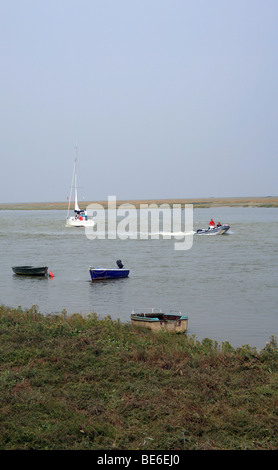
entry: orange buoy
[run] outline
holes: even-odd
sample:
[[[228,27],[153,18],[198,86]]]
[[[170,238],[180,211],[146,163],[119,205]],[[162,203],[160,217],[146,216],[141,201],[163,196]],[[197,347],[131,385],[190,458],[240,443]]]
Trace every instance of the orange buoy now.
[[[49,276],[50,277],[54,277],[54,273],[53,275],[52,271],[50,271]]]

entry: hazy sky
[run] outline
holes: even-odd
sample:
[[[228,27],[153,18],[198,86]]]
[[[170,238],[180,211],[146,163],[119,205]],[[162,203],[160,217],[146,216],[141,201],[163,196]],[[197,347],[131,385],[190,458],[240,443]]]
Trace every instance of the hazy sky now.
[[[70,191],[76,143],[78,147],[80,200],[106,200],[110,194],[122,199],[250,196],[278,195],[277,183],[278,179],[278,0],[0,0],[1,85],[0,90],[1,174],[0,202],[66,201]]]

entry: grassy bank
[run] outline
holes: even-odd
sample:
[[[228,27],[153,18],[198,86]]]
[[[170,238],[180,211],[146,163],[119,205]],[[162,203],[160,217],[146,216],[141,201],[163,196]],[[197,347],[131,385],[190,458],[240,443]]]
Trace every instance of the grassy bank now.
[[[207,198],[191,199],[187,198],[181,199],[167,199],[145,200],[121,200],[117,201],[117,207],[122,204],[130,204],[139,209],[141,204],[155,204],[159,205],[164,204],[168,204],[172,207],[173,204],[179,204],[183,205],[188,204],[193,204],[194,208],[226,207],[278,207],[278,197],[272,197],[248,197],[242,198],[238,197],[230,198]],[[0,210],[67,210],[67,202],[51,202],[41,203],[37,203],[22,203],[0,204]],[[80,209],[85,209],[90,204],[96,203],[101,204],[102,207],[107,208],[109,202],[107,201],[86,201],[79,202]]]
[[[0,436],[0,449],[10,449],[135,450],[160,450],[253,449],[266,450],[277,449],[278,359],[277,341],[273,337],[261,352],[248,346],[244,346],[235,350],[227,343],[220,345],[208,339],[199,342],[196,338],[172,334],[157,334],[133,329],[129,323],[123,324],[113,321],[108,317],[100,320],[93,314],[86,318],[80,315],[45,316],[40,314],[34,306],[29,310],[11,309],[1,306],[0,311],[0,350],[1,364],[0,395],[1,403]]]

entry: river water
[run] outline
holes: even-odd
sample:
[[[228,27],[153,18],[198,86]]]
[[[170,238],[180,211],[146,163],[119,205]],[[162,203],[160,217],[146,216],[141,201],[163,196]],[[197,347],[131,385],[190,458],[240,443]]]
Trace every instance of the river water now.
[[[0,239],[1,253],[0,276],[0,303],[6,306],[28,308],[36,304],[41,313],[59,313],[65,308],[68,314],[77,312],[85,315],[94,311],[101,317],[108,315],[123,322],[129,322],[132,309],[158,307],[166,310],[180,310],[189,317],[188,334],[194,335],[200,340],[207,337],[220,343],[227,340],[234,348],[247,344],[261,350],[272,335],[277,337],[278,329],[278,236],[278,208],[223,207],[207,209],[194,209],[193,225],[195,231],[199,228],[206,228],[211,217],[231,225],[230,232],[222,236],[202,236],[194,234],[192,247],[188,250],[175,250],[173,239],[95,239],[88,239],[83,228],[65,228],[65,214],[62,210],[10,211],[0,211]],[[119,258],[130,271],[129,278],[112,281],[90,282],[88,267],[115,267]],[[55,274],[53,278],[28,278],[14,275],[11,266],[26,265],[47,266]]]

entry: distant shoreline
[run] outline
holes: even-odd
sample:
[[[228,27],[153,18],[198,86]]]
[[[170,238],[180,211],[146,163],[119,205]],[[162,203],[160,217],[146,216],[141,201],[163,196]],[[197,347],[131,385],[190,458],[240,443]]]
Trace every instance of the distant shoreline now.
[[[130,204],[139,209],[141,204],[156,204],[159,206],[162,204],[168,204],[171,206],[174,204],[179,204],[183,205],[188,204],[193,204],[194,208],[229,207],[278,207],[278,196],[268,196],[264,197],[251,197],[209,198],[195,198],[173,199],[124,200],[117,201],[117,207],[122,204]],[[0,204],[0,210],[67,210],[68,204],[67,202],[41,202],[39,203],[4,203]],[[105,209],[109,202],[107,201],[87,201],[79,202],[80,209],[85,209],[90,204],[96,203],[102,205]]]

